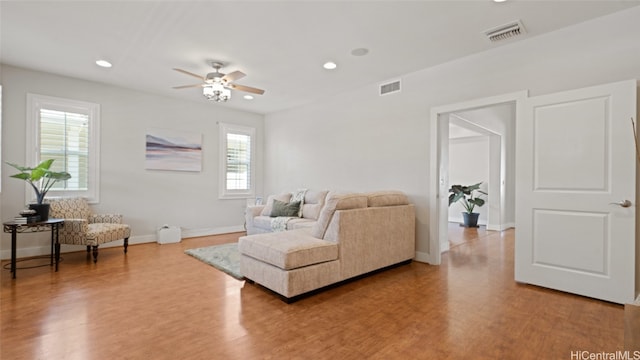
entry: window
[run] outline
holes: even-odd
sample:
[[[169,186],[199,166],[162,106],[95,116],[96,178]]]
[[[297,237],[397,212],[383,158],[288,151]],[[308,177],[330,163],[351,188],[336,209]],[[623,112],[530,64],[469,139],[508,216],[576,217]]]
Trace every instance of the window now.
[[[99,202],[99,170],[98,165],[99,153],[99,120],[100,106],[97,104],[33,94],[28,94],[27,99],[29,111],[27,125],[27,165],[33,166],[47,159],[55,159],[51,170],[69,172],[72,178],[63,182],[57,182],[46,197],[75,196],[84,196],[91,202]],[[31,201],[33,192],[27,189],[27,201]]]
[[[220,198],[246,198],[254,196],[255,192],[254,160],[255,156],[255,129],[250,127],[220,123],[220,152],[221,156],[220,161]]]

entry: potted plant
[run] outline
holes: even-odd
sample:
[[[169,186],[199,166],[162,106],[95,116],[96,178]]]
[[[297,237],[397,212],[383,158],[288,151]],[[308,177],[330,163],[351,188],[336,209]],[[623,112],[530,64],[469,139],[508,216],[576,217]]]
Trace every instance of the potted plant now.
[[[473,211],[476,206],[480,207],[485,204],[485,200],[481,196],[489,194],[479,189],[482,182],[476,184],[467,186],[459,185],[452,185],[449,191],[449,206],[454,203],[459,201],[466,211],[462,213],[465,227],[478,227],[477,222],[479,213],[474,213]]]
[[[7,162],[7,164],[15,168],[21,172],[17,174],[11,175],[11,177],[26,181],[34,190],[36,197],[36,204],[29,204],[29,208],[35,210],[40,217],[41,222],[48,220],[49,204],[43,203],[45,197],[47,193],[57,181],[64,181],[70,179],[71,175],[67,172],[53,172],[50,168],[55,159],[49,159],[42,162],[33,168],[21,166]]]

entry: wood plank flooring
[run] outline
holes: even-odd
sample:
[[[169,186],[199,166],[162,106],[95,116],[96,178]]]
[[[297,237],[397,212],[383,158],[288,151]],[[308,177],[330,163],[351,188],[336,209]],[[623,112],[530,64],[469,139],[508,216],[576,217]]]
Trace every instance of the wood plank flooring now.
[[[125,257],[121,248],[101,249],[98,263],[94,264],[82,253],[63,254],[64,259],[57,273],[48,267],[19,270],[15,281],[11,281],[8,269],[1,272],[0,335],[0,359],[390,359],[572,359],[572,351],[613,352],[624,348],[623,306],[516,283],[513,279],[514,231],[497,232],[459,228],[452,231],[452,249],[443,256],[443,264],[439,267],[415,262],[358,280],[288,305],[261,287],[237,280],[183,253],[185,249],[235,241],[241,234],[186,239],[177,244],[146,244],[131,246]]]

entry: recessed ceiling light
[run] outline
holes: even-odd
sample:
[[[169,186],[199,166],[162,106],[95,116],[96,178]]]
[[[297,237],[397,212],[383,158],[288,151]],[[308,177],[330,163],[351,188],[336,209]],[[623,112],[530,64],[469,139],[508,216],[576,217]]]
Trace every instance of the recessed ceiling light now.
[[[366,48],[356,48],[351,51],[351,54],[354,56],[363,56],[368,54],[369,50]]]
[[[329,61],[324,64],[323,67],[328,70],[332,70],[337,68],[337,64],[333,62]]]
[[[96,61],[96,64],[101,67],[108,68],[112,67],[112,64],[110,62],[101,59]]]
[[[493,0],[494,2],[499,3],[505,2],[508,0]]]
[[[255,98],[251,95],[244,95],[244,96],[243,98],[247,100],[252,100]]]

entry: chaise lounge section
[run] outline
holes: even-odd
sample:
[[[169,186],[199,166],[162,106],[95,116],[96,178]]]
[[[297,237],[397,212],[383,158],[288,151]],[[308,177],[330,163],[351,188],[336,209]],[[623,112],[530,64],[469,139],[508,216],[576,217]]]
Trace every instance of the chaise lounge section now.
[[[239,238],[240,264],[241,272],[246,278],[267,288],[282,296],[288,303],[306,294],[330,285],[397,264],[410,261],[415,256],[415,210],[404,193],[397,191],[383,191],[385,192],[339,194],[330,192],[314,226],[287,231],[249,235]]]

